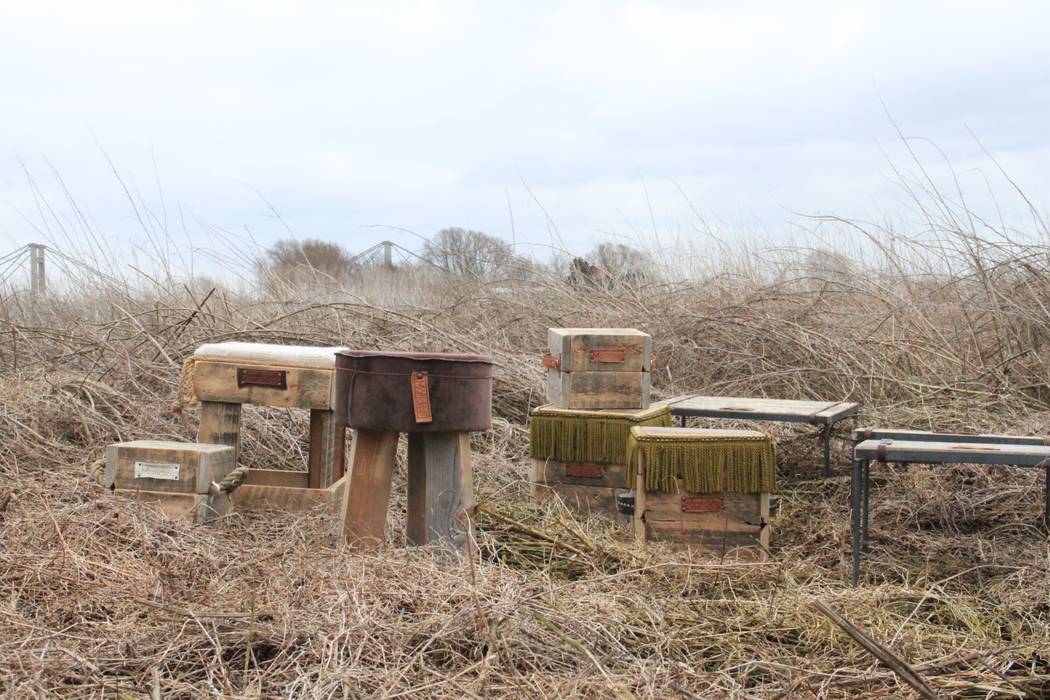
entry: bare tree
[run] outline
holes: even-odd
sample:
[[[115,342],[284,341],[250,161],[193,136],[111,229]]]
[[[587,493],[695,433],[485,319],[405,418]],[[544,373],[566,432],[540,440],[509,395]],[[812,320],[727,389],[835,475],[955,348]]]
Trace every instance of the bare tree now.
[[[351,256],[338,244],[316,239],[308,239],[301,241],[293,239],[284,239],[276,242],[266,251],[265,258],[259,262],[260,272],[291,282],[313,278],[319,275],[338,280],[345,280],[353,265]]]
[[[479,277],[488,277],[498,274],[503,274],[523,264],[520,258],[514,255],[512,246],[503,240],[479,231],[467,230],[460,228],[445,228],[426,242],[420,254],[423,259],[441,269],[461,274]]]
[[[646,252],[621,243],[604,242],[597,245],[591,253],[587,256],[591,263],[604,270],[608,276],[614,280],[622,282],[640,282],[652,279],[656,273],[657,265],[651,256]]]

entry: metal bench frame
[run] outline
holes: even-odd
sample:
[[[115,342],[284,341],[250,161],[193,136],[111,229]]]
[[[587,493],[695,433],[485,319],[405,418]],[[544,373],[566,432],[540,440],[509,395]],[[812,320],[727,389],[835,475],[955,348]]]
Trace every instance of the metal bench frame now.
[[[976,451],[971,454],[955,454],[948,456],[916,452],[908,453],[907,442],[1002,445],[1050,447],[1050,437],[944,433],[904,430],[857,428],[852,433],[853,449],[851,484],[851,509],[852,585],[858,585],[862,550],[869,543],[870,466],[872,461],[937,464],[995,464],[1009,466],[1042,466],[1046,476],[1044,522],[1050,529],[1050,462],[1045,455],[1008,454]],[[871,441],[893,441],[874,446],[870,446]],[[869,448],[861,447],[868,442]]]

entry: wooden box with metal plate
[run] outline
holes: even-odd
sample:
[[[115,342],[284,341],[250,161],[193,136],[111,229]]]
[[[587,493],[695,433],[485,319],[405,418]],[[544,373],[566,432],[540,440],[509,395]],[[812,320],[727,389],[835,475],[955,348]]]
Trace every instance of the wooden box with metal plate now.
[[[547,370],[547,399],[553,406],[565,409],[646,409],[650,402],[650,369],[652,361],[652,341],[649,335],[635,329],[551,328],[548,332],[548,353],[541,359]]]
[[[641,410],[612,409],[587,411],[563,409],[549,405],[536,408],[530,415],[530,453],[533,468],[531,490],[532,500],[540,502],[552,497],[560,498],[568,505],[581,512],[599,512],[617,516],[617,497],[629,488],[626,477],[628,437],[633,426],[670,426],[671,418],[669,408],[663,405]]]
[[[170,517],[184,517],[198,523],[209,522],[226,513],[228,502],[215,486],[236,469],[234,449],[227,445],[148,440],[110,444],[106,450],[103,484],[117,495],[155,503]]]
[[[754,431],[651,427],[634,427],[631,432],[628,448],[628,481],[633,487],[633,509],[635,535],[638,542],[663,541],[725,556],[730,551],[748,558],[765,558],[770,544],[770,497],[775,488],[775,450],[770,436]]]

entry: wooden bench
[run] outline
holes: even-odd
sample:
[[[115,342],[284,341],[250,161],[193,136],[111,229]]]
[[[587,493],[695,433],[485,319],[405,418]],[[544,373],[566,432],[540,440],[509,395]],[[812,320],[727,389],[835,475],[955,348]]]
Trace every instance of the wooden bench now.
[[[683,427],[687,417],[703,417],[762,421],[804,423],[820,426],[821,430],[825,476],[831,476],[830,453],[830,441],[832,432],[836,423],[847,418],[855,417],[861,404],[841,401],[836,402],[688,395],[670,399],[664,402],[671,407],[672,416],[678,416]]]
[[[200,346],[195,353],[192,374],[194,393],[200,402],[201,410],[197,442],[225,444],[234,448],[236,461],[240,448],[241,409],[243,404],[310,410],[308,471],[306,486],[321,493],[330,488],[344,476],[345,427],[335,417],[335,353],[344,349],[339,347],[289,346],[231,341]],[[247,485],[265,484],[250,477]]]
[[[981,435],[861,428],[853,431],[853,452],[851,486],[851,510],[852,584],[859,583],[861,551],[868,541],[870,467],[871,461],[884,462],[939,464],[991,464],[995,465],[1044,467],[1047,480],[1045,495],[1044,523],[1050,528],[1050,448],[1048,438],[1000,435]]]

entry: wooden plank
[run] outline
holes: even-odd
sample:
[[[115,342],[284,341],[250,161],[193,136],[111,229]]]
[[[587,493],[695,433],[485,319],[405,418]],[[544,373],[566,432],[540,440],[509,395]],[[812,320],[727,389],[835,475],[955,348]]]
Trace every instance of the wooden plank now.
[[[652,337],[635,329],[551,328],[548,332],[548,341],[550,353],[558,358],[561,370],[567,372],[595,371],[602,372],[649,372],[652,361]]]
[[[472,474],[472,459],[468,433],[423,433],[410,436],[409,499],[409,541],[414,544],[440,543],[456,551],[465,552],[469,541],[473,503]]]
[[[860,404],[848,402],[806,401],[741,397],[685,396],[667,400],[674,416],[705,417],[751,420],[765,420],[783,422],[803,422],[815,424],[828,424],[856,414]]]
[[[406,540],[410,545],[424,545],[427,541],[426,476],[426,462],[424,448],[424,433],[409,433],[408,438],[407,469]]]
[[[308,472],[300,471],[253,469],[248,470],[244,485],[261,486],[273,486],[287,488],[308,488]]]
[[[382,545],[385,540],[385,528],[399,433],[355,430],[351,451],[349,481],[344,492],[343,506],[344,520],[344,534],[351,546],[362,548],[374,548]]]
[[[208,493],[212,481],[219,481],[235,468],[234,450],[225,445],[217,444],[185,443],[172,441],[143,440],[109,445],[106,450],[106,469],[104,475],[104,483],[108,488],[173,493]]]
[[[344,459],[343,451],[345,442],[345,427],[339,427],[334,410],[311,409],[310,415],[308,471],[310,488],[325,488],[342,476],[343,465],[339,463]]]
[[[226,496],[214,498],[207,494],[160,492],[140,490],[117,490],[112,493],[116,497],[155,505],[165,516],[174,519],[187,520],[196,524],[206,524],[216,521],[228,512]]]
[[[646,519],[669,520],[698,523],[715,526],[724,519],[728,519],[729,526],[736,529],[761,525],[762,519],[762,505],[763,499],[768,504],[769,494],[754,494],[726,493],[697,495],[693,494],[649,492],[647,496]],[[701,507],[696,510],[689,510],[697,505]]]
[[[863,459],[878,459],[883,450],[886,461],[898,462],[998,464],[1024,466],[1035,466],[1050,463],[1050,447],[1037,445],[997,444],[982,444],[951,442],[892,441],[867,440],[855,446],[855,457]]]
[[[210,401],[201,401],[200,420],[197,435],[197,442],[228,445],[234,448],[234,462],[239,461],[241,412],[241,404]]]
[[[334,368],[293,367],[252,363],[236,364],[234,360],[218,362],[199,359],[194,365],[193,382],[194,391],[199,400],[233,403],[250,403],[263,406],[334,410],[335,375]],[[283,372],[284,388],[250,385],[239,386],[238,369],[268,372]]]
[[[326,506],[334,512],[342,505],[347,478],[342,478],[326,489],[314,489],[301,486],[294,486],[244,483],[230,494],[231,508],[240,511],[275,510],[289,512],[301,512],[320,506]],[[301,472],[287,472],[291,474],[306,474]]]
[[[556,406],[567,409],[642,409],[649,407],[651,390],[649,373],[639,372],[563,372],[549,368],[547,399]]]
[[[610,487],[622,489],[626,489],[626,466],[608,463],[572,463],[553,460],[545,460],[533,459],[533,482],[545,484],[574,484],[584,486],[593,486]]]
[[[759,527],[753,527],[751,531],[740,531],[693,528],[690,523],[670,521],[645,521],[646,533],[646,541],[668,542],[718,555],[731,553],[751,559],[764,559],[767,553],[759,546],[761,535]]]
[[[860,442],[867,440],[909,440],[914,441],[989,444],[1045,445],[1050,438],[1046,436],[1022,436],[987,434],[973,434],[942,432],[932,432],[913,430],[879,429],[875,428],[858,428],[853,430],[852,435],[854,442]]]
[[[533,483],[533,500],[539,504],[553,498],[559,499],[569,507],[582,513],[601,513],[619,518],[626,518],[619,511],[617,505],[617,497],[627,490],[623,487],[617,488],[611,487],[553,483]]]

